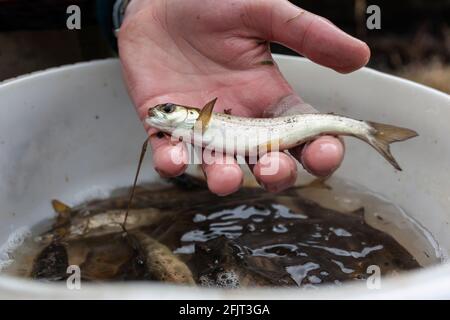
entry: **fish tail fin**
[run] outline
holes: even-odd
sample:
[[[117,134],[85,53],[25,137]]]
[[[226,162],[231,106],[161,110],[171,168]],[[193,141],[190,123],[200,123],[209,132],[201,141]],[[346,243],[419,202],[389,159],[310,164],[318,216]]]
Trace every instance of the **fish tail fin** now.
[[[367,122],[375,131],[369,138],[367,141],[373,147],[388,161],[398,170],[401,171],[401,168],[390,151],[390,144],[395,142],[402,141],[418,136],[417,132],[413,130],[380,123],[372,122]]]

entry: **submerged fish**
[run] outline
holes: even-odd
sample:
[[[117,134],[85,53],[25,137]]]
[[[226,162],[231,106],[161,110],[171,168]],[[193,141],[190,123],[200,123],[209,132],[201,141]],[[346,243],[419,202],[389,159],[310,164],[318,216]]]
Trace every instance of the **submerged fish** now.
[[[176,185],[159,189],[138,187],[136,202],[132,205],[125,235],[120,225],[123,220],[126,197],[119,196],[120,192],[112,192],[117,195],[107,199],[93,200],[72,208],[58,201],[53,201],[55,212],[69,218],[65,221],[58,216],[52,228],[39,236],[46,241],[38,241],[32,236],[22,248],[11,256],[14,261],[5,272],[12,275],[52,281],[63,281],[68,278],[67,267],[74,264],[80,267],[82,281],[95,281],[154,280],[211,287],[238,288],[268,286],[284,287],[317,285],[322,283],[335,284],[349,280],[364,280],[371,275],[366,271],[369,265],[378,265],[383,276],[420,267],[415,258],[389,235],[368,225],[364,216],[364,210],[345,209],[344,213],[323,207],[303,197],[306,190],[321,188],[321,192],[315,194],[325,198],[342,199],[339,195],[315,183],[308,187],[295,187],[278,194],[268,194],[261,188],[244,187],[236,193],[225,198],[221,198],[209,192],[205,183],[186,175],[176,179]],[[162,194],[172,195],[169,201],[159,199]],[[377,226],[386,225],[389,221],[379,222],[377,218]],[[380,213],[387,208],[383,201]]]
[[[305,114],[273,118],[247,118],[212,112],[216,99],[206,103],[202,110],[196,108],[169,103],[157,105],[153,108],[149,109],[146,121],[149,125],[175,137],[194,145],[230,154],[247,156],[256,155],[273,150],[283,150],[291,148],[311,140],[320,135],[337,135],[352,136],[364,141],[373,147],[397,169],[402,170],[388,148],[390,143],[407,140],[418,135],[414,130],[374,122],[357,120],[333,114]]]
[[[58,212],[58,207],[54,205],[54,209],[58,214],[53,230],[51,230],[38,237],[37,240],[42,243],[48,243],[56,239],[60,239],[65,241],[69,241],[93,237],[98,237],[123,231],[123,223],[125,215],[125,210],[111,209],[88,215],[80,215],[78,211],[64,211],[65,214],[75,215],[67,219],[67,221],[62,222],[61,212]],[[133,209],[129,211],[127,223],[127,229],[132,230],[144,226],[155,224],[164,216],[159,209],[151,208]],[[52,202],[55,203],[57,199]],[[59,201],[57,203],[63,203]]]
[[[132,240],[145,261],[148,271],[153,279],[156,280],[174,283],[185,284],[195,284],[191,271],[185,263],[180,259],[166,246],[145,233],[140,231],[135,231],[129,234]]]

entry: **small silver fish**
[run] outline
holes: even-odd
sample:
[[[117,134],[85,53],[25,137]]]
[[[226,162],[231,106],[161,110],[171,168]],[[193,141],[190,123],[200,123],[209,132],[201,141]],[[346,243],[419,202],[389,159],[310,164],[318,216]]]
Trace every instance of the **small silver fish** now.
[[[240,155],[245,156],[256,155],[275,150],[283,150],[291,148],[312,140],[321,135],[335,135],[352,136],[366,142],[375,149],[398,170],[402,170],[390,151],[389,144],[394,142],[406,140],[418,136],[417,132],[409,129],[374,122],[357,120],[342,116],[331,114],[304,114],[273,118],[253,118],[234,116],[227,114],[212,112],[217,98],[205,104],[202,110],[192,107],[169,103],[156,105],[148,111],[148,116],[145,121],[151,126],[182,140],[197,146],[211,149],[233,155]]]
[[[53,229],[43,234],[36,238],[37,242],[42,243],[49,243],[57,239],[65,241],[72,241],[94,237],[98,237],[121,232],[123,231],[123,223],[125,216],[125,211],[121,209],[109,209],[91,214],[87,214],[81,215],[78,211],[73,212],[69,206],[58,200],[52,200],[52,204],[53,208],[58,215]],[[162,216],[162,210],[150,207],[141,209],[130,209],[127,221],[127,230],[133,230],[145,226],[149,226],[158,222]]]

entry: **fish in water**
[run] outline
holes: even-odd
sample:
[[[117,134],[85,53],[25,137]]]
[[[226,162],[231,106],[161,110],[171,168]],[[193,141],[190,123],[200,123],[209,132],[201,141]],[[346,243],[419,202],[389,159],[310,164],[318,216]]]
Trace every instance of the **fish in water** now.
[[[380,265],[382,276],[420,267],[415,258],[390,236],[366,224],[363,209],[343,213],[322,207],[303,197],[304,186],[295,187],[278,194],[267,194],[262,188],[244,187],[238,192],[225,198],[221,198],[209,192],[205,182],[186,175],[172,180],[173,186],[137,187],[136,201],[131,205],[126,237],[119,225],[123,218],[128,196],[115,191],[112,198],[94,200],[72,207],[53,200],[53,206],[58,215],[53,226],[38,237],[31,237],[25,246],[14,253],[14,262],[6,271],[11,275],[29,277],[43,281],[64,281],[71,275],[66,272],[69,265],[80,265],[81,280],[93,282],[135,280],[156,281],[212,287],[236,288],[270,286],[280,287],[305,286],[354,280],[363,280],[368,277],[367,266]],[[162,195],[170,195],[170,202]]]
[[[291,148],[312,140],[321,135],[334,135],[353,136],[369,144],[398,170],[402,170],[391,153],[389,145],[394,142],[406,140],[418,136],[416,131],[391,125],[359,120],[332,114],[304,114],[272,118],[253,118],[234,116],[222,113],[212,113],[217,98],[205,104],[202,110],[197,108],[170,103],[160,104],[150,109],[145,123],[165,133],[194,145],[233,155],[252,156],[275,150],[283,150]]]
[[[118,209],[105,210],[101,212],[97,212],[81,215],[76,213],[85,213],[85,211],[72,209],[68,206],[58,200],[53,200],[52,203],[57,216],[54,226],[55,230],[42,235],[37,239],[42,243],[48,243],[56,239],[61,239],[68,241],[89,237],[93,237],[116,233],[123,230],[122,225],[125,215],[125,211]],[[162,216],[161,210],[154,208],[145,208],[141,209],[133,209],[129,211],[128,222],[127,226],[129,230],[135,229],[143,226],[147,226],[153,223],[156,224]]]
[[[295,282],[284,269],[284,266],[274,259],[258,256],[252,256],[243,252],[243,249],[234,241],[223,236],[205,242],[195,244],[195,270],[199,270],[197,277],[199,282],[202,286],[211,287],[236,288],[241,287],[278,286],[296,286]]]
[[[135,231],[130,233],[131,238],[141,255],[144,259],[150,275],[153,279],[172,283],[187,284],[195,284],[191,271],[184,262],[177,257],[168,247],[141,231]]]

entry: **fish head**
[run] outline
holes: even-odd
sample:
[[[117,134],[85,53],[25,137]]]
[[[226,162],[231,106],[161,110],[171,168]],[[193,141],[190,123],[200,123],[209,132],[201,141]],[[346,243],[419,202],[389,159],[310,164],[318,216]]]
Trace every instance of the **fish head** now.
[[[150,109],[149,109],[147,118],[145,120],[147,124],[162,131],[167,133],[171,133],[178,129],[192,129],[199,115],[198,109],[171,103],[165,103],[163,104],[159,104]]]

